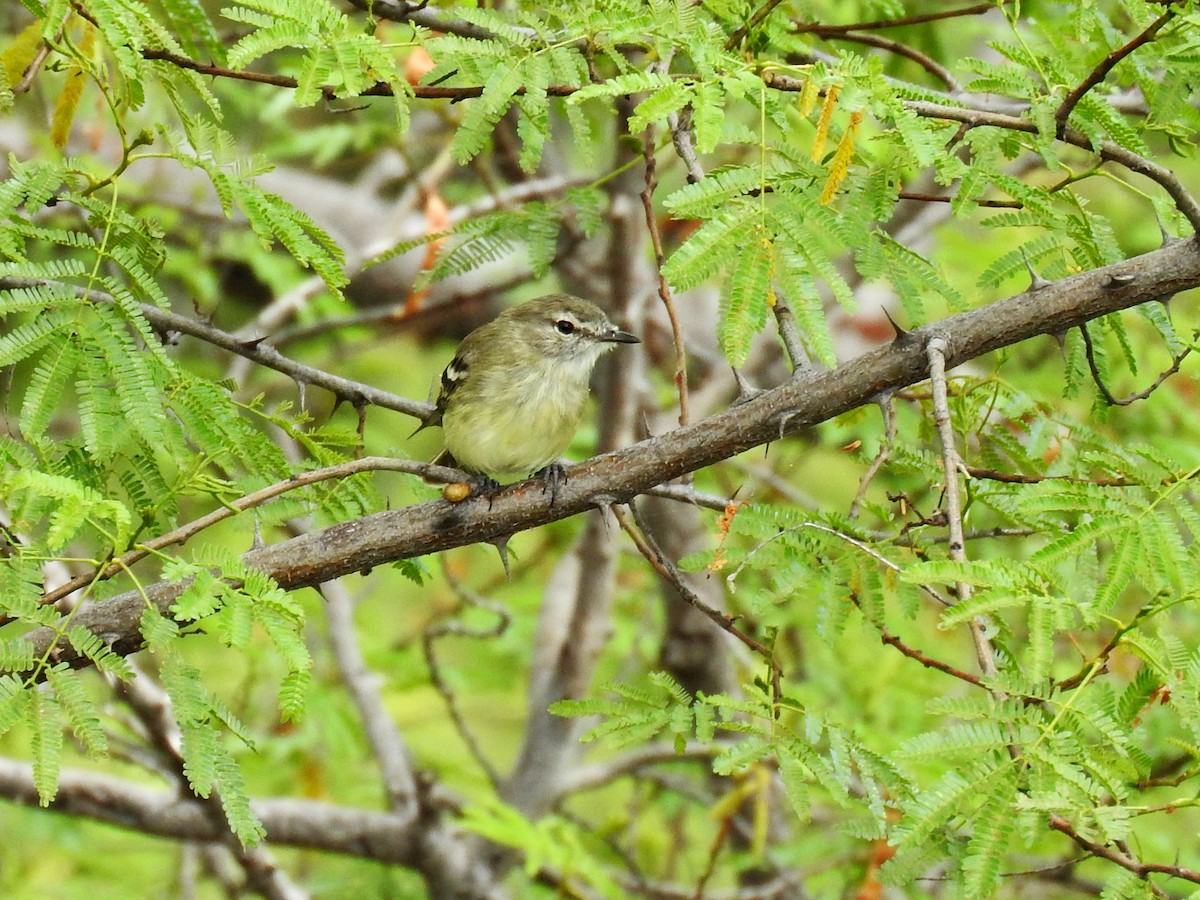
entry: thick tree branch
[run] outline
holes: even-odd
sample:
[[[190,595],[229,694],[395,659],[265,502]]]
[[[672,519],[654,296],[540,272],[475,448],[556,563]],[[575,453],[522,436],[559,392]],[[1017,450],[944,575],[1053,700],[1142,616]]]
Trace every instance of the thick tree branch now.
[[[1087,272],[931,324],[861,356],[832,371],[809,371],[722,413],[572,467],[553,501],[537,480],[510,486],[489,500],[471,499],[457,505],[441,499],[371,515],[247,553],[244,561],[269,573],[286,589],[310,586],[351,572],[509,534],[572,516],[589,508],[624,502],[651,488],[865,404],[883,392],[909,386],[927,378],[926,341],[934,332],[945,337],[947,368],[1039,335],[1058,333],[1103,315],[1200,285],[1200,247],[1191,239],[1137,257]],[[161,583],[76,610],[70,624],[88,627],[107,638],[118,652],[129,653],[141,646],[138,622],[148,600],[165,613],[184,585]],[[57,630],[49,626],[29,634],[39,657],[54,647],[53,659],[84,665],[75,649],[61,645]]]
[[[406,823],[413,823],[420,812],[415,771],[409,750],[384,701],[379,676],[369,669],[359,644],[354,625],[354,600],[342,581],[325,582],[322,587],[331,648],[341,679],[355,706],[365,734],[378,764],[389,808],[398,819]]]
[[[442,864],[448,870],[468,862],[464,852],[466,841],[458,831],[439,822],[443,810],[449,811],[449,805],[426,792],[424,817],[418,822],[390,812],[378,812],[315,801],[281,798],[255,800],[250,804],[266,828],[269,844],[330,852],[428,871]],[[221,826],[208,816],[197,799],[104,774],[66,768],[60,776],[58,792],[49,810],[108,823],[163,838],[208,842],[221,840]],[[30,764],[0,757],[0,799],[35,808],[39,805]],[[479,889],[473,897],[493,896]]]

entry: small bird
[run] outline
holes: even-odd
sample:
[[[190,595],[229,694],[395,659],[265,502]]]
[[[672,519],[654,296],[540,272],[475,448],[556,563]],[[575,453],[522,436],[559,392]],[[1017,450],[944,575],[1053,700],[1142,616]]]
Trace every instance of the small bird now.
[[[497,318],[466,335],[443,372],[434,411],[422,426],[442,425],[445,448],[432,462],[457,467],[477,476],[476,487],[486,494],[498,489],[500,479],[524,478],[532,474],[546,477],[553,498],[565,474],[558,460],[570,443],[585,407],[592,370],[601,356],[617,344],[641,343],[637,337],[616,327],[594,303],[561,292],[535,299],[504,311]]]

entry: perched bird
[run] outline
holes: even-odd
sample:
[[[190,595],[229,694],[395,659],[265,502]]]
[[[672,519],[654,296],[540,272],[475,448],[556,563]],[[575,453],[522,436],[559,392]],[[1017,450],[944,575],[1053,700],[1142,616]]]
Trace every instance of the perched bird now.
[[[443,373],[434,411],[422,426],[442,425],[445,449],[433,461],[437,464],[455,466],[477,476],[477,487],[486,493],[497,489],[499,481],[523,478],[533,474],[546,477],[553,497],[564,475],[558,459],[571,442],[587,401],[591,371],[601,356],[617,344],[641,343],[637,337],[614,326],[602,310],[589,301],[562,293],[540,297],[504,311],[497,318],[466,335]]]

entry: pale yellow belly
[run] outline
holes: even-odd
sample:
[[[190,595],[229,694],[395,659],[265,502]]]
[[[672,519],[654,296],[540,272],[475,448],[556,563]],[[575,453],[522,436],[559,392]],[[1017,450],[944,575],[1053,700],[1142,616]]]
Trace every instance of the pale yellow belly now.
[[[445,412],[442,424],[446,448],[465,470],[488,475],[499,480],[524,478],[558,459],[568,447],[576,430],[585,400],[586,386],[542,381],[519,392],[522,402],[496,403],[488,394],[471,404],[452,404]]]

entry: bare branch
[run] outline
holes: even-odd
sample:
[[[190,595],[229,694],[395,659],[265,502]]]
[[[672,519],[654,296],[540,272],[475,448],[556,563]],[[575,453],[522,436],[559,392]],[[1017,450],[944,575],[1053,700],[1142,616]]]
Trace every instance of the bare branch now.
[[[941,441],[943,458],[945,511],[949,530],[948,557],[955,562],[966,562],[965,539],[963,533],[963,517],[958,478],[962,463],[956,447],[953,427],[948,405],[946,372],[947,338],[935,331],[926,342],[926,352],[928,356],[934,418]],[[969,624],[981,672],[988,677],[996,673],[995,653],[986,633],[986,622],[977,616]],[[972,590],[971,583],[959,580],[954,591],[959,603],[970,599]]]
[[[366,736],[379,767],[390,810],[405,824],[414,822],[419,812],[415,773],[407,746],[383,700],[380,690],[381,677],[369,670],[359,645],[354,626],[354,600],[340,579],[321,584],[320,590],[325,600],[325,612],[333,655],[342,681],[356,708]]]
[[[947,68],[928,55],[905,43],[892,39],[876,35],[851,31],[842,31],[828,36],[832,39],[852,42],[885,50],[908,59],[912,61],[943,83],[950,92],[957,93],[961,91],[961,84]]]
[[[482,900],[501,900],[506,894],[473,853],[460,831],[442,819],[454,807],[450,799],[423,789],[424,817],[416,823],[392,813],[378,812],[315,801],[280,798],[251,800],[251,808],[264,824],[270,844],[324,851],[413,868],[427,877],[432,896],[459,896]],[[58,792],[50,810],[106,823],[156,836],[179,840],[211,842],[220,840],[221,832],[195,798],[104,774],[67,769],[61,773]],[[0,796],[9,801],[36,808],[39,803],[30,765],[0,757]]]

